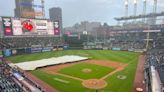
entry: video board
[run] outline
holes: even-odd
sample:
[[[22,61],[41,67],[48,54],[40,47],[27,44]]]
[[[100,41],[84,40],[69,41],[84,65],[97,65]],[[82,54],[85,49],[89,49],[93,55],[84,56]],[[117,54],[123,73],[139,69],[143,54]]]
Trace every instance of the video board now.
[[[53,22],[49,21],[50,20],[40,19],[33,19],[19,18],[15,18],[3,17],[2,20],[3,20],[4,34],[6,36],[14,36],[29,35],[27,36],[34,35],[55,35],[54,26],[53,27]]]

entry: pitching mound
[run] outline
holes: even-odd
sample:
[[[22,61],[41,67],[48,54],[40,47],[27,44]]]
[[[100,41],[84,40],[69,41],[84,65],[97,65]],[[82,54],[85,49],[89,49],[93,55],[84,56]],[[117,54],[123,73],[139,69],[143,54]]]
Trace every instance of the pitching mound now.
[[[118,75],[117,78],[123,80],[127,79],[127,76],[122,75]]]
[[[86,68],[81,70],[83,71],[81,72],[88,73],[92,72],[92,69]]]
[[[87,88],[92,89],[101,89],[106,87],[107,85],[107,84],[104,80],[94,79],[88,79],[90,80],[86,80],[82,82],[82,85]]]

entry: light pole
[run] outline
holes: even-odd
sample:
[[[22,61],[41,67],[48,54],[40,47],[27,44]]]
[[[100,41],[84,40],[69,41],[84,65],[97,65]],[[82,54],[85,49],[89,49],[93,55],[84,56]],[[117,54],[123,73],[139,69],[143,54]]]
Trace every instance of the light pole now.
[[[134,0],[134,16],[136,16],[137,12],[137,0]],[[136,20],[137,19],[134,19],[134,23]]]
[[[146,15],[147,4],[147,0],[143,0],[143,15]],[[143,23],[145,23],[145,17],[142,19]]]
[[[128,0],[125,0],[125,17],[128,17]],[[124,21],[127,22],[127,21],[128,20]]]
[[[46,1],[42,0],[41,0],[42,8],[43,18],[45,18],[45,10],[44,7],[45,9],[44,2]]]

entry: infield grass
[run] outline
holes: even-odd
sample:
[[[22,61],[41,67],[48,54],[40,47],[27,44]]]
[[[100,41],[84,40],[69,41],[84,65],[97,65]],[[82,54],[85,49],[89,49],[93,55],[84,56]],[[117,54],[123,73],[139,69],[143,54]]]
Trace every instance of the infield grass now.
[[[84,79],[98,79],[106,75],[114,70],[114,69],[98,65],[83,63],[78,63],[80,64],[75,64],[75,65],[62,69],[59,71],[61,73],[72,76]],[[91,69],[92,71],[90,73],[86,73],[82,71],[84,69]]]

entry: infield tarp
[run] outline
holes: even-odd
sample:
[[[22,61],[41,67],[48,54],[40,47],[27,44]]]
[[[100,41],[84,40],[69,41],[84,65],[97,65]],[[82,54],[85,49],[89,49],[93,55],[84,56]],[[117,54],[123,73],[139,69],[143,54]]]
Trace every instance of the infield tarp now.
[[[21,63],[17,63],[13,65],[20,67],[18,68],[20,68],[24,70],[35,70],[36,68],[48,66],[53,65],[63,64],[68,63],[76,62],[84,60],[87,60],[89,58],[87,57],[75,56],[71,55],[73,56],[64,56],[52,58],[39,60],[33,61],[29,61]]]

